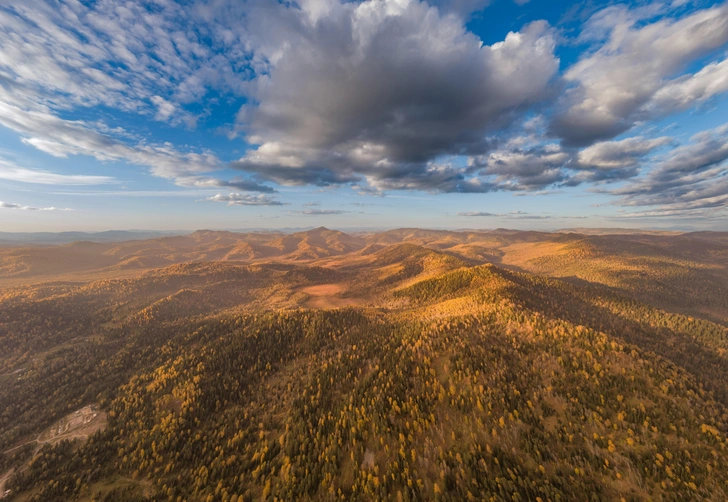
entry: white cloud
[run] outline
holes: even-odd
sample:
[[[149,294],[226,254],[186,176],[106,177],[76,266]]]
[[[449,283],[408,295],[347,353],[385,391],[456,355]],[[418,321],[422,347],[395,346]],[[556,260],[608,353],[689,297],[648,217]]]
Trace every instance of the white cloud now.
[[[98,185],[116,183],[117,181],[113,177],[101,176],[79,175],[66,175],[54,173],[48,171],[22,168],[6,160],[0,159],[0,179],[26,183],[53,185],[75,185],[79,186],[86,185]]]
[[[724,63],[709,65],[694,75],[686,77],[676,77],[690,63],[725,45],[728,41],[728,4],[698,11],[678,20],[667,18],[645,23],[643,19],[660,13],[658,3],[646,8],[631,10],[624,6],[615,6],[602,10],[591,19],[582,35],[584,40],[604,40],[597,50],[583,57],[566,71],[564,78],[571,86],[562,97],[559,104],[560,110],[551,125],[551,130],[570,145],[587,145],[599,140],[610,139],[630,129],[638,121],[680,110],[725,91],[727,85],[722,80],[725,70]]]
[[[228,194],[218,194],[207,199],[206,200],[213,202],[220,202],[225,203],[229,206],[279,206],[285,204],[267,195],[263,194],[254,195],[250,194],[234,193],[230,193]]]
[[[670,137],[646,138],[637,136],[617,141],[600,142],[581,150],[563,147],[556,143],[545,142],[537,136],[515,137],[502,147],[486,155],[471,157],[469,161],[470,170],[476,170],[481,177],[489,181],[495,188],[519,192],[536,193],[552,185],[563,186],[575,186],[584,183],[604,183],[620,181],[637,176],[640,168],[650,155],[659,148],[674,143]]]
[[[618,203],[624,206],[655,206],[655,210],[686,211],[711,209],[724,210],[728,207],[728,124],[720,127],[694,135],[689,144],[674,148],[645,175],[624,186],[609,192],[620,196]]]
[[[194,118],[181,105],[203,97],[210,87],[240,93],[243,79],[237,76],[236,65],[244,55],[243,42],[225,44],[225,31],[205,22],[197,14],[195,6],[186,6],[170,0],[155,0],[152,7],[146,2],[119,2],[115,0],[100,0],[83,3],[73,0],[6,0],[0,8],[0,80],[4,78],[14,82],[19,93],[41,98],[44,103],[55,108],[102,105],[152,116],[160,120],[190,125]]]
[[[654,115],[666,115],[673,112],[687,109],[728,91],[728,59],[722,61],[709,64],[696,73],[675,79],[657,91],[652,98],[643,108]]]
[[[566,177],[564,167],[571,157],[570,153],[562,150],[556,143],[523,148],[507,148],[497,150],[485,156],[476,157],[471,159],[471,166],[481,168],[481,174],[495,176],[495,182],[499,185],[510,190],[528,190],[539,189],[563,181]]]
[[[577,162],[583,168],[608,169],[620,169],[636,167],[641,159],[656,149],[674,143],[670,137],[661,137],[650,139],[637,136],[617,141],[599,142],[580,151],[577,156]]]
[[[178,125],[183,124],[190,128],[195,128],[197,121],[197,117],[182,110],[180,106],[167,100],[160,96],[151,96],[150,101],[157,107],[157,111],[155,118],[160,121],[166,122],[170,122],[174,125]]]
[[[545,22],[537,22],[507,35],[504,41],[488,46],[465,28],[461,17],[443,14],[437,9],[417,0],[370,0],[362,2],[302,2],[300,10],[283,5],[262,11],[266,18],[254,19],[262,32],[254,52],[269,63],[265,73],[256,79],[250,89],[255,102],[242,108],[239,117],[239,129],[255,147],[236,163],[236,167],[285,185],[355,183],[364,179],[379,189],[413,189],[437,191],[489,191],[479,181],[464,179],[461,173],[439,169],[435,165],[441,156],[482,154],[491,147],[485,135],[512,122],[519,109],[544,98],[560,61],[554,55],[555,37]],[[286,19],[285,27],[277,26],[271,19]]]
[[[362,0],[303,0],[292,2],[210,0],[137,2],[57,0],[6,0],[0,7],[0,125],[17,132],[26,144],[58,158],[81,154],[105,162],[122,162],[144,167],[152,174],[191,189],[231,190],[208,199],[233,205],[280,205],[265,180],[287,185],[349,185],[359,194],[380,195],[389,190],[472,193],[506,190],[534,194],[548,187],[631,180],[621,195],[625,204],[645,204],[662,189],[675,196],[675,183],[685,183],[704,195],[679,193],[677,197],[721,203],[721,166],[699,167],[678,148],[683,169],[672,169],[664,158],[650,174],[653,160],[670,139],[639,137],[610,141],[640,122],[705,103],[728,90],[728,62],[720,52],[728,42],[728,4],[692,11],[662,2],[635,7],[613,6],[596,13],[585,26],[579,40],[593,45],[565,74],[566,91],[556,99],[559,59],[554,55],[558,36],[545,22],[535,22],[507,35],[501,42],[486,45],[466,27],[467,16],[490,3],[486,0]],[[254,146],[231,166],[251,176],[224,180],[215,173],[229,167],[212,151],[162,142],[109,122],[68,119],[91,116],[101,106],[178,126],[192,127],[205,117],[213,100],[247,97],[231,130]],[[107,176],[59,175],[51,171],[0,165],[0,178],[33,183],[90,185],[114,182]],[[709,57],[712,61],[687,75],[685,70]],[[712,144],[713,153],[723,151],[717,139]],[[564,139],[558,145],[546,129]],[[549,116],[555,98],[557,117]]]
[[[63,119],[64,113],[81,108],[100,106],[143,115],[176,125],[195,126],[196,116],[185,110],[185,104],[200,99],[211,89],[241,94],[244,77],[237,71],[246,54],[240,39],[226,44],[224,33],[198,18],[195,11],[170,0],[155,0],[153,9],[143,2],[120,3],[115,0],[100,0],[90,3],[81,3],[75,0],[7,0],[0,8],[0,124],[19,133],[25,143],[53,156],[88,155],[102,161],[120,161],[149,168],[151,174],[172,180],[182,186],[201,184],[200,174],[222,169],[226,166],[210,151],[183,151],[171,144],[142,140],[132,133],[97,122]],[[12,176],[22,177],[28,174],[16,170]],[[242,181],[231,187],[245,189]],[[208,187],[215,180],[207,177]],[[220,180],[218,186],[229,186]],[[260,191],[272,190],[263,186]]]
[[[43,211],[47,212],[64,211],[74,211],[69,208],[43,207],[26,206],[19,204],[0,201],[0,209],[7,209],[27,211]]]
[[[457,216],[472,217],[498,217],[502,216],[501,214],[479,211],[471,211],[469,212],[461,212],[457,213]]]
[[[148,167],[153,175],[173,180],[179,179],[183,182],[186,177],[194,176],[223,168],[222,162],[211,152],[181,152],[169,143],[152,145],[142,142],[132,146],[113,136],[99,132],[94,125],[81,121],[71,121],[62,119],[46,110],[25,110],[0,100],[0,124],[20,133],[25,143],[56,157],[66,157],[70,155],[87,155],[102,161],[122,161],[137,165]]]

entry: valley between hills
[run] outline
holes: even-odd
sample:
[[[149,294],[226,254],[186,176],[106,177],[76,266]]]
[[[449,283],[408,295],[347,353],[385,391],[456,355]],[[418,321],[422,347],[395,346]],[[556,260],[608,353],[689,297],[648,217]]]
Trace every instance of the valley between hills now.
[[[399,230],[349,233],[321,228],[298,233],[205,231],[143,240],[0,247],[0,495],[5,500],[29,501],[468,500],[527,501],[728,500],[728,233],[600,232],[582,229],[567,232]]]

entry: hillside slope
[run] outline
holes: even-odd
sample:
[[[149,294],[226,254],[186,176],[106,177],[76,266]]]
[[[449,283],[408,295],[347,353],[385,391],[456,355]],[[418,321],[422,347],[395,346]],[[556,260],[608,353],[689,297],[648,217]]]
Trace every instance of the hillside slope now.
[[[352,235],[324,228],[317,229],[290,234],[271,232],[247,233],[200,231],[188,235],[117,243],[77,243],[60,246],[41,246],[17,248],[0,248],[0,286],[21,286],[31,282],[63,281],[86,282],[97,279],[131,278],[143,271],[191,261],[219,261],[251,264],[276,263],[301,264],[339,269],[347,267],[363,269],[371,263],[366,258],[395,245],[417,246],[459,259],[467,265],[490,263],[516,270],[540,275],[601,284],[650,304],[669,310],[710,319],[728,325],[728,234],[716,232],[673,234],[651,232],[604,235],[604,231],[555,233],[503,230],[483,231],[459,231],[401,229],[371,234]],[[430,267],[433,272],[449,269],[448,265],[441,269]]]
[[[11,500],[429,500],[725,500],[728,496],[728,352],[728,333],[724,325],[660,309],[604,284],[542,277],[476,261],[410,242],[335,255],[302,264],[290,259],[254,264],[218,261],[174,265],[129,278],[109,279],[82,284],[58,282],[3,290],[0,302],[0,394],[0,477],[6,478]],[[106,413],[104,427],[89,438],[48,444],[39,442],[48,426],[91,404]],[[312,309],[307,291],[329,289],[334,283],[345,288],[340,297],[359,295],[359,307]],[[326,246],[348,245],[335,233]],[[311,239],[312,250],[323,241]],[[351,248],[366,249],[359,240]]]

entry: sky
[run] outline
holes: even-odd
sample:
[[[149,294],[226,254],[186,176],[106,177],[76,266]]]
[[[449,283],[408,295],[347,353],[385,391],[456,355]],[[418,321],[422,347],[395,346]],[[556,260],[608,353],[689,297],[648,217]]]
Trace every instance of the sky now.
[[[0,5],[0,231],[170,230],[328,227],[335,228],[510,228],[546,230],[583,227],[620,227],[689,230],[728,230],[728,3],[693,0],[636,1],[482,0],[4,0]]]

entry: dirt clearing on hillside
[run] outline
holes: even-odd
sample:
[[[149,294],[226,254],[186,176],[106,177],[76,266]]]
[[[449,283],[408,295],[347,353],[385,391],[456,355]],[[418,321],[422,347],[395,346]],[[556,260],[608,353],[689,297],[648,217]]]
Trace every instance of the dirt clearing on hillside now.
[[[94,433],[106,426],[106,414],[102,412],[94,405],[90,405],[68,415],[45,431],[38,437],[37,441],[39,445],[47,443],[54,444],[66,439],[70,440],[77,439],[85,440]]]
[[[96,405],[89,405],[66,416],[44,431],[34,440],[8,449],[3,453],[9,453],[29,444],[37,443],[33,455],[34,457],[44,444],[56,444],[65,439],[70,440],[80,439],[84,441],[94,433],[106,427],[107,421],[106,413],[100,411]],[[6,496],[5,485],[16,470],[12,469],[5,473],[0,473],[0,500]],[[20,469],[20,473],[27,468],[27,462]]]
[[[304,293],[310,297],[304,304],[306,307],[324,309],[357,305],[361,303],[362,299],[352,298],[342,298],[338,296],[347,290],[346,286],[341,284],[324,284],[320,285],[310,286],[299,289],[299,292]]]

